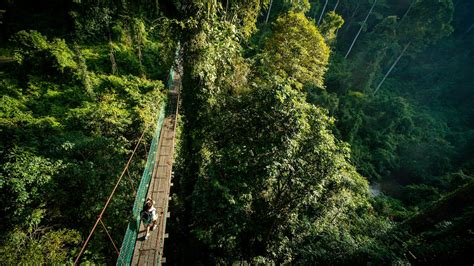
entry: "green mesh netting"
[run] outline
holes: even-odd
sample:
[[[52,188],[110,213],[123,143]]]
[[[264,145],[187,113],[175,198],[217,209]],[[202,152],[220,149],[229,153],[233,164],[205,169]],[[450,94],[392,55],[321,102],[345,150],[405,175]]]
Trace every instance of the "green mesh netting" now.
[[[154,136],[150,147],[148,156],[144,171],[138,188],[132,212],[132,216],[127,228],[122,244],[117,262],[117,265],[130,265],[134,250],[136,240],[140,226],[140,211],[142,210],[147,194],[148,188],[152,175],[155,163],[155,158],[156,154],[165,112],[165,106],[163,103],[159,116]]]
[[[160,111],[155,132],[149,151],[147,160],[140,184],[137,190],[135,201],[133,206],[132,217],[128,225],[122,244],[116,266],[117,265],[123,266],[126,265],[130,265],[133,255],[136,241],[140,225],[140,212],[143,207],[154,168],[156,155],[162,127],[165,115],[165,108],[166,104],[163,104]],[[174,70],[171,68],[167,86],[169,89],[173,84],[174,74]]]
[[[124,265],[130,265],[131,263],[140,226],[140,211],[142,210],[152,176],[155,163],[155,159],[158,147],[162,127],[165,115],[165,110],[166,104],[163,104],[159,113],[155,132],[149,151],[147,160],[140,184],[137,190],[137,193],[133,207],[132,216],[127,228],[121,247],[119,256],[117,260],[117,265],[123,266]],[[174,82],[174,68],[172,67],[170,71],[167,83],[167,88],[172,89]],[[175,63],[178,61],[180,46],[178,42],[178,46],[175,53]]]

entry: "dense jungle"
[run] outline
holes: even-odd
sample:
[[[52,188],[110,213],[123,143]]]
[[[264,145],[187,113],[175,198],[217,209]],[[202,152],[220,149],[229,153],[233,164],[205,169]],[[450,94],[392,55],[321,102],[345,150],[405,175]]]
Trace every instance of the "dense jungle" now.
[[[180,62],[182,84],[175,154],[174,175],[165,247],[166,265],[245,265],[249,264],[326,265],[470,265],[474,263],[474,46],[474,0],[62,0],[6,0],[0,2],[0,265],[73,264],[131,153],[135,154],[102,221],[81,257],[80,264],[117,264],[117,256],[113,242],[122,243],[147,157],[160,110],[165,105],[170,69]],[[143,138],[144,145],[135,150],[135,143]]]

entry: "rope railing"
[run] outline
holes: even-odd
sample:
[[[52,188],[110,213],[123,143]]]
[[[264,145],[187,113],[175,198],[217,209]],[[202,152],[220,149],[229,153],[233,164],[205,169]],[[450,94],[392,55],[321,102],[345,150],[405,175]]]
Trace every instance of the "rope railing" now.
[[[102,220],[101,218],[100,221],[100,222],[104,230],[109,238],[109,239],[113,245],[114,248],[117,254],[117,256],[119,255],[119,251],[115,243],[115,242],[111,236],[105,225]]]

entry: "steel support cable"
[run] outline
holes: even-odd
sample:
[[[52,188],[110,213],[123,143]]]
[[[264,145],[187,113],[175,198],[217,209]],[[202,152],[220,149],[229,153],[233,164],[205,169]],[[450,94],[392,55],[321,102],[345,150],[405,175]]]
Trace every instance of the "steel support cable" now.
[[[92,229],[82,247],[74,263],[76,265],[78,265],[79,260],[88,244],[99,223],[108,206],[118,187],[122,178],[127,170],[135,153],[139,146],[143,138],[148,127],[149,126],[147,126],[142,133],[132,153],[116,183],[103,208],[100,213]]]
[[[114,241],[113,240],[113,239],[109,233],[105,225],[102,220],[101,218],[100,221],[100,222],[111,242],[117,254],[118,255],[119,255],[119,251]]]

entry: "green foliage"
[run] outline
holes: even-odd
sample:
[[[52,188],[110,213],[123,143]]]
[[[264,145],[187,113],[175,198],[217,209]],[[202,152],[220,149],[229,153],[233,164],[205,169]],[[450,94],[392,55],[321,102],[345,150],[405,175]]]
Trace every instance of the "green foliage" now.
[[[71,11],[70,14],[73,20],[76,33],[76,35],[80,40],[85,41],[98,41],[103,40],[108,38],[110,29],[109,28],[112,21],[112,11],[109,7],[103,6],[91,6],[82,9],[78,11]]]
[[[30,211],[30,215],[19,221],[12,231],[2,237],[2,243],[0,246],[0,263],[10,265],[18,263],[23,264],[55,264],[67,262],[71,262],[72,252],[81,240],[80,234],[75,230],[61,229],[55,230],[50,227],[40,225],[45,216],[45,209],[35,209]]]
[[[272,3],[271,11],[269,15],[269,19],[268,21],[269,23],[273,22],[279,17],[289,12],[300,13],[304,14],[306,13],[311,9],[312,5],[309,0],[273,0]],[[267,15],[266,13],[265,16]]]
[[[139,76],[145,76],[154,79],[158,79],[162,80],[166,79],[168,69],[171,67],[177,43],[171,35],[174,28],[174,21],[163,18],[160,22],[160,28],[156,25],[150,24],[141,19],[127,19],[115,22],[112,27],[113,37],[112,42],[109,42],[110,56],[101,58],[101,64],[107,64],[110,59],[115,66],[118,74],[131,74]]]
[[[248,0],[241,0],[237,1],[228,1],[228,6],[225,7],[225,16],[236,28],[236,33],[242,36],[242,40],[247,40],[257,30],[256,23],[259,16],[262,3],[262,1]]]
[[[352,75],[343,86],[353,90],[362,90],[367,91],[372,90],[372,84],[374,80],[381,79],[381,72],[385,72],[406,47],[404,54],[413,57],[442,38],[448,36],[452,31],[451,23],[453,14],[452,0],[435,1],[425,0],[413,2],[413,5],[407,6],[405,12],[398,17],[389,12],[382,10],[376,13],[372,22],[369,19],[369,25],[364,28],[367,32],[363,33],[354,47],[354,51],[351,56],[351,61],[349,65]],[[356,33],[354,32],[348,41],[344,43],[344,51],[350,45]],[[342,36],[342,38],[346,38],[350,36]]]
[[[310,4],[308,0],[294,0],[296,1],[290,0],[285,0],[287,6],[288,4],[289,6],[289,10],[294,12],[297,13],[305,13],[310,10]]]
[[[60,5],[53,1],[43,4],[58,13],[41,11],[28,16],[14,15],[29,12],[38,6],[16,1],[9,3],[5,29],[9,37],[17,29],[38,29],[19,32],[12,37],[14,50],[0,47],[1,55],[14,55],[17,65],[0,58],[0,214],[2,218],[0,264],[64,264],[77,254],[77,246],[89,229],[138,137],[147,124],[151,124],[163,100],[162,89],[179,40],[183,48],[182,124],[176,169],[177,175],[170,235],[179,240],[168,243],[169,258],[185,264],[229,264],[242,261],[258,264],[455,264],[472,255],[472,176],[474,169],[472,78],[473,46],[471,1],[459,0],[455,10],[451,0],[377,1],[348,59],[344,57],[373,1],[329,1],[319,28],[306,15],[318,19],[325,1],[273,0],[268,24],[264,24],[271,1],[240,0],[236,1],[83,1]],[[115,241],[119,243],[133,197],[129,185],[121,185],[104,219]],[[84,262],[112,264],[115,255],[105,232],[98,231],[84,257]],[[139,149],[129,172],[134,182],[141,171],[146,151]],[[373,96],[373,85],[390,69],[391,73],[378,93]],[[380,195],[370,198],[366,178],[377,183]],[[50,22],[63,21],[67,12],[72,17],[71,24]],[[144,141],[149,140],[152,129],[147,130]],[[400,62],[392,69],[392,64],[402,54]],[[332,55],[327,74],[330,50]]]
[[[111,49],[114,56],[115,57],[115,61],[117,65],[118,73],[130,73],[134,75],[140,75],[142,71],[142,67],[141,67],[139,59],[135,53],[134,49],[124,44],[120,44],[111,43]]]
[[[230,263],[237,258],[258,262],[294,262],[310,260],[310,254],[302,250],[308,240],[322,247],[321,254],[333,254],[340,248],[333,244],[323,245],[342,234],[348,240],[340,245],[355,250],[337,262],[348,260],[358,249],[358,245],[369,239],[374,240],[375,236],[368,233],[370,227],[376,225],[376,218],[364,215],[370,208],[366,182],[349,163],[349,150],[347,145],[336,140],[331,132],[333,122],[322,109],[306,103],[304,94],[295,88],[301,88],[303,83],[321,85],[329,50],[315,26],[301,14],[289,13],[276,22],[273,33],[266,42],[263,52],[273,55],[269,48],[272,44],[286,54],[291,47],[288,43],[279,44],[278,40],[288,40],[288,34],[295,38],[290,44],[303,46],[305,53],[292,55],[295,61],[302,58],[308,61],[300,64],[322,75],[315,78],[309,71],[303,72],[304,76],[298,80],[289,78],[285,74],[275,75],[274,63],[261,66],[257,64],[258,72],[249,77],[251,82],[240,83],[244,90],[233,94],[233,73],[224,71],[232,64],[225,58],[239,58],[238,44],[233,41],[225,23],[205,20],[196,34],[192,36],[185,45],[184,86],[189,89],[183,91],[183,105],[185,113],[180,166],[182,193],[176,200],[178,223],[189,222],[181,227],[190,229],[189,236],[210,251],[211,257],[204,260]],[[355,220],[368,226],[354,234],[358,227],[341,226]],[[305,58],[306,53],[313,52],[315,39],[322,47],[318,48],[326,54],[312,53]],[[326,62],[320,70],[315,62],[319,59]],[[381,223],[379,227],[386,230],[390,225]],[[324,232],[329,232],[325,238],[316,237]],[[292,73],[301,75],[301,67]]]
[[[71,110],[69,119],[83,122],[85,124],[79,124],[78,127],[87,130],[92,134],[96,135],[109,136],[121,135],[126,132],[127,127],[131,124],[130,115],[125,108],[125,104],[116,100],[114,95],[108,95],[103,97],[98,104],[86,103],[83,107],[74,109]]]
[[[71,250],[80,243],[81,238],[77,231],[64,229],[54,230],[44,227],[37,227],[26,231],[22,228],[18,227],[11,232],[3,239],[4,243],[0,247],[0,262],[7,265],[20,264],[60,264],[66,262],[72,262],[72,257]]]
[[[196,63],[191,70],[191,75],[206,83],[202,85],[208,88],[206,91],[198,92],[207,95],[208,104],[213,105],[215,100],[210,97],[218,97],[219,94],[224,92],[235,93],[245,90],[247,82],[247,77],[250,71],[248,61],[242,58],[242,49],[237,41],[235,26],[228,23],[222,23],[216,21],[203,23],[203,30],[198,33],[192,41],[191,45],[196,57],[194,59]]]
[[[219,250],[228,256],[243,256],[250,259],[257,255],[264,256],[276,261],[292,261],[300,246],[295,243],[305,238],[328,230],[334,225],[333,221],[341,221],[355,215],[355,211],[368,206],[365,200],[367,193],[367,184],[348,163],[347,147],[334,139],[328,128],[332,121],[321,110],[305,103],[300,94],[288,86],[279,85],[269,88],[261,88],[233,100],[227,100],[226,108],[218,113],[213,113],[210,125],[204,129],[207,134],[200,152],[200,168],[197,182],[192,195],[193,207],[193,231],[196,237],[214,249]],[[335,247],[326,247],[328,253]],[[216,201],[220,204],[209,204]]]
[[[212,262],[230,263],[238,259],[257,263],[286,262],[308,264],[316,261],[326,264],[372,263],[376,264],[407,263],[406,246],[400,239],[408,239],[395,224],[414,214],[416,210],[445,192],[451,181],[440,182],[440,176],[451,170],[455,152],[450,140],[452,130],[430,110],[420,106],[406,93],[400,93],[399,84],[388,81],[391,91],[373,96],[369,94],[372,82],[379,78],[380,71],[397,56],[406,43],[408,21],[417,21],[421,35],[409,37],[413,40],[408,55],[415,56],[427,44],[449,33],[449,8],[444,9],[441,2],[426,14],[432,14],[432,20],[417,13],[430,4],[416,4],[403,20],[389,13],[392,3],[382,1],[370,19],[352,62],[343,60],[336,47],[331,69],[323,83],[329,50],[325,41],[334,43],[335,33],[344,20],[333,12],[328,13],[320,28],[326,41],[303,15],[290,12],[279,17],[270,31],[265,27],[254,39],[256,43],[247,54],[256,62],[250,72],[249,80],[240,94],[227,94],[229,85],[220,81],[231,79],[231,75],[219,71],[223,56],[219,49],[224,41],[213,36],[227,32],[220,24],[204,19],[202,26],[186,41],[185,87],[191,87],[184,96],[185,121],[181,168],[183,178],[177,204],[181,229],[191,227],[191,232],[183,236],[182,240],[191,239],[188,244],[210,252]],[[370,202],[361,190],[364,186],[356,181],[357,186],[328,186],[326,194],[314,202],[306,201],[305,196],[332,183],[348,185],[330,174],[344,169],[349,180],[360,180],[357,173],[341,166],[353,162],[360,172],[373,180],[380,179],[383,191],[398,197],[382,196]],[[333,125],[323,112],[316,116],[304,102],[304,96],[293,90],[305,88],[309,93],[307,99],[319,107],[325,107],[337,120]],[[322,136],[321,127],[334,130],[337,136],[351,143],[352,157],[342,151],[349,148],[338,141],[332,142]],[[308,167],[305,162],[322,165],[313,161],[321,157],[337,170]],[[283,1],[275,1],[270,18],[281,15]],[[310,140],[323,138],[324,148]],[[298,204],[292,205],[291,198],[299,196]],[[316,178],[302,179],[300,172]],[[299,186],[308,188],[305,194],[298,190]],[[316,58],[325,63],[319,64],[310,61]],[[329,91],[320,90],[326,84]],[[279,202],[281,196],[289,201]],[[185,217],[191,211],[193,218]],[[211,11],[207,17],[213,19]]]
[[[64,40],[56,39],[49,41],[37,31],[19,31],[13,38],[16,47],[14,55],[17,62],[27,71],[32,71],[36,73],[52,74],[48,72],[53,70],[55,74],[62,74],[71,72],[77,68],[77,64],[74,60],[74,53],[69,49]]]
[[[330,43],[334,41],[336,37],[336,32],[342,27],[344,23],[344,19],[333,11],[330,11],[325,15],[323,20],[319,28],[320,31],[327,43]]]
[[[58,170],[62,168],[62,160],[52,161],[46,158],[39,156],[35,156],[35,154],[26,150],[16,147],[15,146],[7,156],[1,168],[0,177],[0,189],[2,196],[1,209],[12,216],[7,217],[10,222],[21,223],[28,220],[28,216],[32,209],[44,204],[44,195],[48,194],[51,190],[51,182],[52,176],[58,173]]]
[[[473,246],[473,237],[470,232],[473,230],[472,221],[474,211],[472,203],[474,198],[473,197],[474,182],[471,181],[464,185],[433,202],[428,206],[422,209],[415,215],[403,223],[404,227],[403,229],[412,235],[407,238],[408,248],[416,255],[409,259],[414,262],[422,260],[428,262],[439,262],[446,263],[450,261],[454,263],[460,263],[473,257],[470,252]],[[445,252],[449,249],[449,253]]]
[[[338,118],[337,127],[341,136],[351,143],[354,161],[363,175],[376,179],[389,176],[396,176],[402,180],[413,182],[427,181],[426,176],[437,175],[449,169],[450,162],[447,155],[453,153],[453,148],[451,144],[444,140],[450,133],[445,124],[430,117],[426,110],[414,110],[411,102],[404,98],[388,94],[382,94],[374,98],[369,97],[360,93],[352,93],[339,97],[335,100],[325,100],[327,94],[315,92],[311,101],[328,106]],[[430,158],[424,155],[430,153]]]
[[[284,79],[289,79],[293,81],[301,88],[306,84],[324,88],[323,81],[323,77],[327,67],[329,55],[329,49],[321,35],[313,23],[306,18],[302,13],[297,13],[289,12],[289,13],[277,19],[273,26],[273,34],[266,42],[264,52],[264,61],[261,63],[268,73],[279,76]]]
[[[440,39],[449,35],[453,30],[451,24],[454,8],[452,0],[424,0],[415,2],[415,3],[410,13],[407,17],[401,24],[398,29],[400,37],[403,43],[413,42],[418,49],[426,47],[429,44],[435,43]]]
[[[129,74],[139,75],[148,68],[119,68],[122,76],[109,75],[110,61],[106,44],[84,46],[80,43],[74,43],[74,53],[63,39],[48,39],[36,31],[21,31],[13,39],[16,45],[15,56],[19,66],[13,71],[2,73],[0,107],[0,144],[1,150],[0,189],[2,225],[1,263],[67,263],[75,255],[82,236],[90,231],[90,227],[113,184],[115,178],[141,133],[147,126],[155,123],[155,117],[163,102],[163,83],[158,80],[150,80]],[[134,200],[129,185],[120,187],[111,206],[114,211],[105,215],[104,219],[112,229],[114,239],[119,240],[127,223],[128,206]],[[112,263],[113,248],[104,232],[99,230],[98,236],[92,239],[86,258],[93,262],[103,262]],[[170,62],[161,52],[171,49],[172,39],[168,37],[168,44],[148,40],[144,33],[141,43],[135,40],[144,50],[148,45],[157,49],[147,54],[149,62],[156,60],[162,63],[153,66],[153,76],[164,76],[166,70],[160,69]],[[129,169],[131,176],[140,176],[147,151],[140,148]],[[136,51],[128,46],[120,44],[133,60],[138,61]],[[136,20],[136,34],[145,32],[144,24]],[[166,36],[167,32],[156,29],[151,38]],[[149,126],[143,142],[149,141],[153,128]]]

